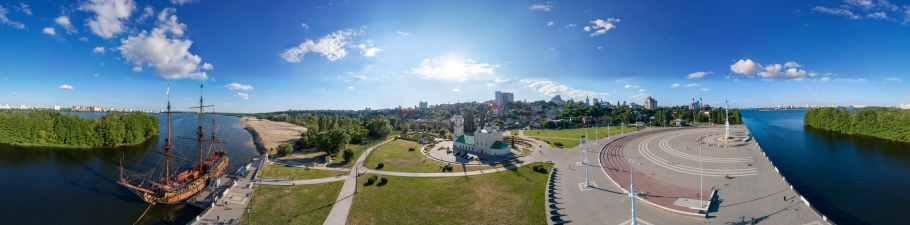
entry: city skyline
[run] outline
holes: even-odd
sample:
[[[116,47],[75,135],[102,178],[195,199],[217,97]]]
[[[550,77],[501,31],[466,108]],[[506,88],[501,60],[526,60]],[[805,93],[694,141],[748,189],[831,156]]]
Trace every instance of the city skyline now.
[[[349,109],[411,107],[424,100],[430,104],[494,100],[495,91],[514,93],[514,101],[548,100],[556,95],[582,102],[588,97],[608,102],[624,101],[642,104],[649,95],[658,100],[660,106],[688,105],[691,98],[703,98],[706,105],[722,105],[727,98],[731,106],[745,108],[784,105],[848,105],[897,106],[907,102],[907,86],[902,81],[910,65],[902,62],[910,53],[901,50],[910,46],[902,37],[910,35],[910,3],[881,1],[805,2],[710,2],[702,4],[651,2],[589,2],[503,1],[431,2],[413,1],[385,2],[333,1],[250,4],[236,1],[176,1],[93,0],[52,2],[21,1],[0,4],[0,58],[0,105],[29,105],[38,107],[96,105],[107,107],[156,110],[165,108],[167,84],[175,110],[185,110],[199,102],[199,83],[204,83],[203,97],[220,112],[263,112],[293,109]]]

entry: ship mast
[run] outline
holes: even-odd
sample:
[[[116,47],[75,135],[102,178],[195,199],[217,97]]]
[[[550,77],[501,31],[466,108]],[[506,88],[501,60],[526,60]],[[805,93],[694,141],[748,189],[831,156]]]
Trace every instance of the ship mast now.
[[[203,105],[203,100],[202,93],[203,83],[200,86],[200,98],[199,105],[200,103],[199,110],[199,123],[197,135],[198,147],[198,169],[201,173],[203,166],[203,160],[202,156],[204,136],[206,132],[203,127],[203,115],[204,107],[209,107]]]
[[[170,149],[174,148],[173,144],[172,144],[170,139],[171,125],[171,108],[169,94],[169,85],[166,93],[168,97],[167,112],[167,136],[165,140],[165,143],[163,147],[165,150],[164,154],[165,160],[165,185],[169,184],[170,177],[169,176],[169,155]]]

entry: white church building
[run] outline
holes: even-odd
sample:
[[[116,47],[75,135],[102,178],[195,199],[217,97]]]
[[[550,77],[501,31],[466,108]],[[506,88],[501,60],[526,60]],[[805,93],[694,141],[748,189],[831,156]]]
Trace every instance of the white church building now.
[[[488,124],[482,128],[478,126],[473,135],[467,135],[463,133],[464,127],[463,128],[464,120],[463,115],[457,114],[453,116],[452,120],[454,124],[454,134],[455,140],[453,145],[455,152],[476,153],[498,156],[505,155],[510,153],[510,146],[503,142],[503,131],[499,130],[497,126]]]

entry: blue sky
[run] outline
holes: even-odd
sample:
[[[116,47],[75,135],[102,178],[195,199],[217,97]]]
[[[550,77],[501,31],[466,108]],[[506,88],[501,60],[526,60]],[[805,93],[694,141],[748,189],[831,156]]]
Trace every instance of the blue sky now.
[[[174,109],[187,109],[198,100],[198,85],[203,82],[206,101],[227,112],[260,112],[293,109],[349,109],[405,107],[424,101],[431,103],[492,100],[495,90],[513,92],[516,100],[535,101],[559,94],[565,99],[595,98],[642,103],[650,95],[662,105],[681,105],[701,96],[710,105],[729,99],[733,107],[792,105],[894,105],[910,102],[905,82],[910,68],[910,1],[630,1],[269,1],[265,3],[245,1],[181,0],[162,1],[90,0],[86,1],[3,1],[0,8],[0,104],[43,106],[99,105],[103,107],[162,109],[166,101],[165,90],[170,84]]]

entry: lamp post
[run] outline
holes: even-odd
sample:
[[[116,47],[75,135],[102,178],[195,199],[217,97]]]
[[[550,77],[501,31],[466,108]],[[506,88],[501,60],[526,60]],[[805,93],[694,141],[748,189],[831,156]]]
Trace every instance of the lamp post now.
[[[700,173],[700,194],[699,192],[700,199],[700,203],[699,207],[702,207],[703,203],[703,174],[702,155],[702,147],[699,143],[700,151],[699,149]]]
[[[631,208],[632,214],[632,220],[631,225],[638,225],[636,217],[635,208],[635,204],[634,204],[636,196],[634,189],[634,176],[638,166],[639,166],[643,163],[639,161],[638,165],[634,166],[630,172],[631,174],[631,179],[630,190],[629,195],[625,198],[621,199],[621,202],[628,198],[631,198],[632,210]],[[631,166],[634,161],[635,160],[630,158],[629,160],[630,166]]]
[[[586,178],[585,186],[590,188],[591,186],[589,181],[588,164],[588,144],[587,139],[588,141],[587,133],[586,131],[585,140],[585,152],[584,157],[585,157],[584,161],[585,171],[585,180]]]

